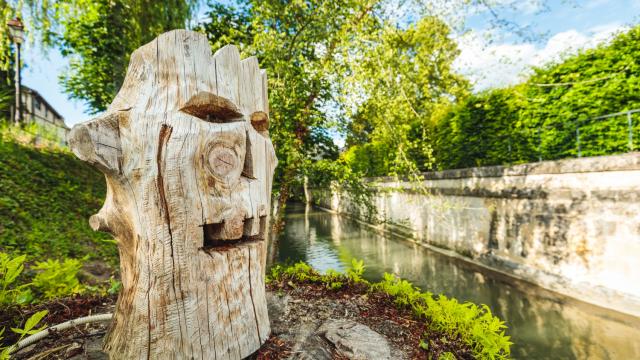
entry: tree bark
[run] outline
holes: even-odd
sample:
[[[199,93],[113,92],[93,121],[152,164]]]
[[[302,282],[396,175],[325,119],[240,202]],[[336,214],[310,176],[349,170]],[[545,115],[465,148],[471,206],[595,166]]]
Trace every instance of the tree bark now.
[[[100,212],[90,218],[93,229],[110,232],[118,240],[123,288],[118,300],[114,318],[103,346],[112,359],[241,359],[255,352],[268,337],[270,330],[265,298],[264,279],[266,252],[265,235],[273,174],[277,162],[268,131],[268,105],[265,74],[253,56],[241,61],[235,46],[226,46],[212,56],[206,36],[194,32],[176,30],[161,35],[132,54],[124,84],[105,115],[75,126],[69,134],[70,147],[79,158],[92,164],[105,174],[107,185],[106,201]]]

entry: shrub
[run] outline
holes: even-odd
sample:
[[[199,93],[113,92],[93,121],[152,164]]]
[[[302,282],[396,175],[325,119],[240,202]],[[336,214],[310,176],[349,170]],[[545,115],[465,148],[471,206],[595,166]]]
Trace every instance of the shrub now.
[[[50,259],[42,262],[38,262],[23,274],[27,257],[23,255],[13,257],[0,251],[0,306],[20,305],[32,303],[37,300],[58,298],[83,293],[87,288],[79,282],[77,275],[82,265],[80,260],[74,259],[66,259],[62,261]],[[105,285],[88,289],[99,293],[115,292],[119,290],[119,282],[112,280],[108,290]],[[35,274],[32,279],[27,278],[29,274]]]
[[[37,262],[33,269],[41,271],[34,277],[32,284],[34,288],[38,290],[46,299],[52,299],[82,293],[85,289],[80,283],[77,277],[77,273],[81,269],[82,265],[80,261],[76,259],[66,259],[62,262],[50,259],[43,262]]]
[[[434,151],[438,169],[445,169],[508,164],[574,157],[578,155],[576,128],[580,130],[580,152],[582,156],[599,156],[629,151],[626,115],[594,121],[594,117],[640,108],[640,63],[637,59],[640,52],[640,25],[627,32],[619,35],[610,42],[569,57],[560,62],[551,63],[539,68],[534,68],[532,76],[524,83],[513,87],[488,91],[473,95],[433,117]],[[640,122],[635,114],[632,127],[633,138],[638,138]],[[633,149],[638,149],[640,145],[636,141]]]

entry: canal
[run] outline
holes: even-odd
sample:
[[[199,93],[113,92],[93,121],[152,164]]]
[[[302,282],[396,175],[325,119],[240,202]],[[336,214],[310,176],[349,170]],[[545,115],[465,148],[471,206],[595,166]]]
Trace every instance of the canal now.
[[[506,321],[513,343],[512,356],[517,359],[640,359],[640,319],[603,309],[571,299],[457,259],[449,257],[404,240],[383,235],[366,225],[344,217],[300,204],[290,204],[287,209],[285,230],[273,240],[270,249],[270,261],[287,262],[305,261],[321,272],[331,268],[342,272],[351,262],[351,258],[363,259],[366,266],[365,277],[373,282],[379,280],[384,272],[393,273],[410,281],[422,289],[436,294],[440,293],[465,301],[487,304],[496,315]]]

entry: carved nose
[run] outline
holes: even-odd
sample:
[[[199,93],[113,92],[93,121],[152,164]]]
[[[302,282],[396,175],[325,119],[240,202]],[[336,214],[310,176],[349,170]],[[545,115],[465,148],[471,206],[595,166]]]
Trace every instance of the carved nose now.
[[[76,124],[70,131],[67,137],[67,140],[71,149],[75,155],[83,161],[87,161],[93,157],[95,148],[89,132],[87,128],[84,124]]]
[[[77,157],[95,166],[104,172],[109,173],[119,172],[121,152],[118,118],[118,114],[107,114],[74,126],[69,133],[67,138],[70,148]]]

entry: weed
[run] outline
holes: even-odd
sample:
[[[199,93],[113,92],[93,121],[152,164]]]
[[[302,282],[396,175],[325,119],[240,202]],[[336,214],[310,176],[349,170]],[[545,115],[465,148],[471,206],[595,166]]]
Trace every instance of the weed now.
[[[46,309],[33,314],[26,320],[25,325],[21,328],[11,328],[11,332],[12,331],[20,336],[18,342],[28,335],[32,335],[41,331],[45,329],[47,326],[36,327],[48,313]],[[11,345],[4,347],[0,346],[0,360],[8,360],[16,345]],[[5,332],[4,326],[0,331],[0,344],[2,341],[4,332]]]
[[[29,288],[30,283],[17,285],[16,281],[22,273],[24,269],[24,263],[26,259],[26,255],[17,256],[12,258],[8,254],[0,252],[0,305],[19,304],[29,303],[33,297]]]
[[[77,274],[81,267],[81,262],[76,259],[66,259],[62,262],[50,259],[43,262],[37,262],[33,269],[41,271],[34,277],[32,284],[34,288],[38,290],[47,299],[52,299],[82,293],[85,289],[78,281]]]

